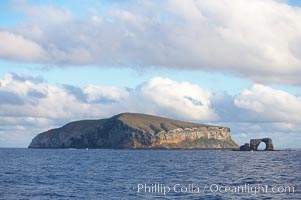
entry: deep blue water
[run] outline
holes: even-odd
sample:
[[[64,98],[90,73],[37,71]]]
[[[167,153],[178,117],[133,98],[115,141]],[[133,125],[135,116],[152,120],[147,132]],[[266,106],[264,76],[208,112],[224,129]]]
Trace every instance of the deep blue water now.
[[[66,150],[8,149],[0,149],[0,199],[35,199],[39,200],[46,199],[151,199],[155,198],[170,199],[301,199],[300,187],[301,179],[301,151],[247,152],[242,152],[211,150]]]

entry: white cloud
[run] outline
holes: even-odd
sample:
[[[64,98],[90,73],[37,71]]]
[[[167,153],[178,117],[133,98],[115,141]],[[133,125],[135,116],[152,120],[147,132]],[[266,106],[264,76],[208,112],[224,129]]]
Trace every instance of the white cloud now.
[[[255,84],[249,89],[244,90],[240,95],[235,98],[235,105],[241,108],[251,111],[250,115],[253,116],[253,120],[265,121],[280,122],[301,122],[301,97],[295,96],[287,92],[281,90],[277,90],[270,87],[259,84]]]
[[[187,82],[180,83],[164,78],[153,78],[137,87],[133,90],[114,87],[109,87],[90,85],[82,89],[71,86],[68,88],[62,88],[55,86],[49,85],[43,82],[34,82],[30,79],[21,81],[12,74],[7,74],[0,82],[0,92],[14,92],[14,99],[16,95],[23,100],[22,104],[16,103],[17,105],[4,103],[0,105],[0,115],[7,116],[23,117],[75,119],[76,118],[95,118],[108,117],[123,111],[159,114],[166,116],[170,116],[183,117],[190,120],[213,120],[217,118],[216,114],[211,109],[211,105],[210,101],[211,93],[196,85],[191,84]],[[36,95],[31,95],[34,89]]]
[[[216,120],[218,117],[211,107],[211,92],[204,89],[196,85],[186,82],[179,83],[175,81],[171,80],[167,78],[156,77],[151,79],[147,82],[139,86],[133,93],[126,102],[131,105],[131,109],[133,109],[138,112],[145,111],[143,112],[154,114],[181,119],[203,121],[209,121]]]
[[[107,100],[118,101],[118,102],[122,101],[128,97],[129,95],[129,91],[126,90],[121,88],[113,87],[106,87],[93,85],[89,85],[83,89],[83,91],[86,95],[87,93],[87,98],[88,102],[97,102],[101,103],[101,101],[107,99]]]
[[[42,61],[44,61],[46,57],[44,50],[35,42],[29,39],[28,39],[21,35],[16,34],[6,31],[0,31],[0,57],[5,58],[18,60],[31,61],[37,60]]]
[[[29,53],[18,46],[9,51],[9,46],[14,46],[12,39],[8,40],[0,53],[1,58],[31,60],[61,65],[70,65],[93,64],[103,67],[118,66],[147,68],[151,66],[163,66],[175,69],[221,71],[249,78],[262,83],[279,83],[300,85],[301,65],[301,8],[289,6],[282,1],[270,0],[254,0],[250,1],[242,0],[171,0],[167,0],[159,3],[139,2],[124,3],[120,6],[116,4],[94,7],[92,13],[86,13],[89,17],[81,17],[72,15],[71,11],[50,6],[34,6],[23,4],[19,5],[20,9],[27,15],[29,20],[26,25],[10,28],[5,28],[5,34],[15,34],[10,38],[21,37],[17,40],[28,40],[35,53]],[[47,54],[47,60],[41,58],[39,46]]]

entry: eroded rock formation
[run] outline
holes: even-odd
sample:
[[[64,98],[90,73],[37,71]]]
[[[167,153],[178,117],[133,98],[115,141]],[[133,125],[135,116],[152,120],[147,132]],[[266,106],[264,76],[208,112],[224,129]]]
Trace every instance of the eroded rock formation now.
[[[267,151],[273,151],[274,149],[273,145],[272,140],[271,138],[263,138],[261,139],[252,139],[251,138],[250,143],[245,143],[244,145],[240,146],[239,150],[244,151],[252,151],[250,150],[256,151],[258,150],[258,146],[259,146],[261,142],[265,143],[266,147],[264,150]]]
[[[155,116],[141,114],[125,113],[124,114],[120,114],[107,119],[95,120],[87,120],[72,122],[60,128],[50,130],[36,136],[32,141],[29,148],[234,148],[238,146],[231,138],[230,129],[226,127],[214,126],[193,123],[189,123]]]
[[[263,150],[269,151],[273,150],[273,144],[271,138],[265,138],[261,139],[251,139],[250,142],[250,150],[254,150],[255,151],[257,150],[260,143],[263,142],[266,144],[266,148]]]

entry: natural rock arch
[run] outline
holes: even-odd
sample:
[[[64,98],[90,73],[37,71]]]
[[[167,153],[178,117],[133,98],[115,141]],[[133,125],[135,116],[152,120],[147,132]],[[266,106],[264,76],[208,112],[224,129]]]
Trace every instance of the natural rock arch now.
[[[261,142],[265,143],[266,147],[264,150],[267,151],[273,151],[274,149],[273,145],[272,140],[271,138],[264,138],[262,139],[252,139],[251,138],[250,143],[245,143],[244,145],[240,146],[239,150],[242,151],[256,151],[258,150],[258,146],[259,146]]]
[[[263,150],[267,151],[271,151],[274,150],[273,144],[271,138],[264,138],[262,139],[251,139],[250,142],[250,150],[257,151],[258,149],[259,144],[262,142],[264,142],[266,144],[266,148]]]

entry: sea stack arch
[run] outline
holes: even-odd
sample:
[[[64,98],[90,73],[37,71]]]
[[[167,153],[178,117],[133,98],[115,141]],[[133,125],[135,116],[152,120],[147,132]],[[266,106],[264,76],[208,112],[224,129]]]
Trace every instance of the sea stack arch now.
[[[258,146],[259,146],[261,142],[265,143],[266,147],[264,150],[267,151],[273,151],[274,149],[273,145],[272,140],[271,138],[264,138],[260,139],[251,139],[250,142],[250,150],[256,151],[258,150]]]
[[[273,143],[271,138],[263,138],[261,139],[252,139],[251,138],[250,143],[245,143],[244,145],[240,146],[239,150],[242,151],[257,151],[258,149],[258,147],[262,142],[265,143],[266,147],[265,147],[264,151],[273,151],[274,149]]]

